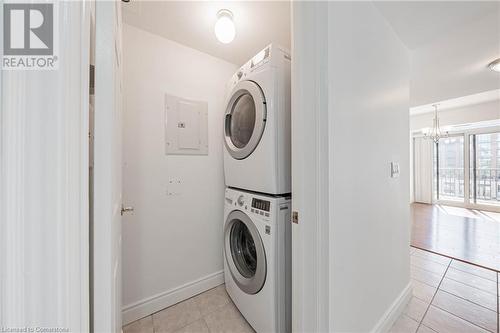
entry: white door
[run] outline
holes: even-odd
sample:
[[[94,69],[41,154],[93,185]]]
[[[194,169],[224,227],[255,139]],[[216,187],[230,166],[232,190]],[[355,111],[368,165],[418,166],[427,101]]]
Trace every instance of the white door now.
[[[93,232],[93,328],[95,332],[121,332],[121,235],[122,179],[121,175],[122,165],[121,147],[122,113],[122,82],[121,6],[119,1],[96,1],[96,43],[95,66],[95,105],[94,150],[94,209]]]

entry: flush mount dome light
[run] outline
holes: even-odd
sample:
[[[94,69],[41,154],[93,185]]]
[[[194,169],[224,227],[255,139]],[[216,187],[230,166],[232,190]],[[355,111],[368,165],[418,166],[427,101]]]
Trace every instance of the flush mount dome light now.
[[[499,58],[495,60],[488,65],[488,66],[491,70],[496,72],[500,72],[500,58]]]
[[[219,41],[225,44],[230,43],[234,39],[235,35],[235,28],[233,20],[233,16],[232,12],[226,9],[221,9],[217,14],[217,20],[214,31],[216,36]]]

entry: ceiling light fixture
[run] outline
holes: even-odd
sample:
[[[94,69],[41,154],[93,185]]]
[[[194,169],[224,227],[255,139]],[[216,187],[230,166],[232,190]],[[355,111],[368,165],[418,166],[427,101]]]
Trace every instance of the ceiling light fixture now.
[[[499,58],[495,60],[488,65],[488,66],[491,70],[496,72],[500,72],[500,58]]]
[[[449,137],[449,134],[447,130],[443,132],[440,126],[440,123],[438,115],[438,108],[439,104],[436,104],[432,105],[434,108],[434,114],[433,125],[432,129],[424,131],[424,137],[428,139],[432,139],[435,143],[438,143],[441,138],[445,138]]]
[[[234,38],[236,33],[234,24],[233,20],[233,16],[232,12],[226,9],[221,9],[217,14],[217,21],[215,25],[214,31],[217,38],[221,43],[227,44],[231,42]]]

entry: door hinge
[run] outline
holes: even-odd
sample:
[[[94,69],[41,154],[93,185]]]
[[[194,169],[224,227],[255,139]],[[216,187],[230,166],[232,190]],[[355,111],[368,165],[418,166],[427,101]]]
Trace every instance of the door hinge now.
[[[297,211],[293,211],[292,214],[292,223],[297,224],[298,224],[298,213]]]

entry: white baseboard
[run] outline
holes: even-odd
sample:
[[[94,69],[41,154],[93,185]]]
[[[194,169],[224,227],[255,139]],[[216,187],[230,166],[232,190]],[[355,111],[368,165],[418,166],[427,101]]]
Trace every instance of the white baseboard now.
[[[145,317],[165,308],[187,299],[212,288],[224,283],[224,275],[222,270],[208,275],[199,279],[147,298],[133,304],[127,305],[122,308],[122,316],[123,326],[141,318]]]
[[[403,290],[400,294],[383,315],[379,321],[374,327],[371,332],[374,333],[383,333],[388,332],[394,323],[402,313],[410,299],[412,295],[412,286],[410,282]]]

